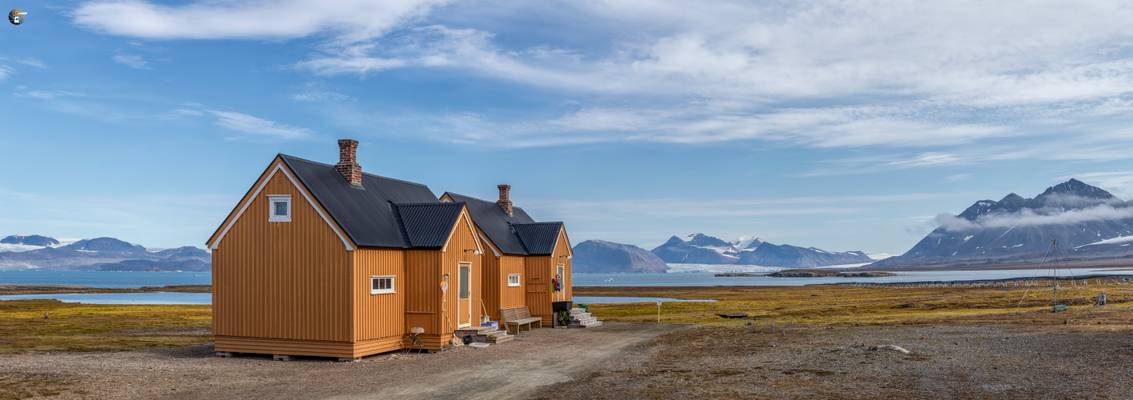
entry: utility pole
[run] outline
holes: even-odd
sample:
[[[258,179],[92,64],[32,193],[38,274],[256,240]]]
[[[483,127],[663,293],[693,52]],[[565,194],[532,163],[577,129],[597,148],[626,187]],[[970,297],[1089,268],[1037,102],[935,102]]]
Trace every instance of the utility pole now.
[[[1057,253],[1057,240],[1052,240],[1051,249],[1052,280],[1052,311],[1057,312],[1058,298]]]

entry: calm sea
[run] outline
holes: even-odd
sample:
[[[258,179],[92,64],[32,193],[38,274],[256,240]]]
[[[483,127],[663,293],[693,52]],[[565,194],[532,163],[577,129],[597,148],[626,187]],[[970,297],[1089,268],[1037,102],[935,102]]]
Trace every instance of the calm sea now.
[[[898,272],[896,276],[873,278],[776,278],[764,276],[746,277],[716,277],[710,272],[689,272],[658,274],[574,274],[574,286],[620,287],[635,286],[670,287],[677,286],[799,286],[813,284],[868,282],[876,283],[901,282],[993,280],[1012,278],[1046,277],[1053,275],[1050,269],[1023,270]],[[210,273],[162,272],[47,271],[37,270],[0,271],[0,284],[41,285],[70,285],[109,288],[136,288],[146,286],[186,285],[206,285],[211,283]],[[174,293],[158,292],[150,293],[33,295],[37,298],[46,298],[93,304],[208,304],[212,298],[206,293]],[[1058,275],[1063,277],[1102,274],[1133,275],[1133,270],[1093,269],[1058,270]],[[593,303],[624,302],[625,298],[581,298],[576,301]],[[638,298],[635,301],[680,301],[678,299]],[[0,300],[7,300],[33,297],[0,296]]]

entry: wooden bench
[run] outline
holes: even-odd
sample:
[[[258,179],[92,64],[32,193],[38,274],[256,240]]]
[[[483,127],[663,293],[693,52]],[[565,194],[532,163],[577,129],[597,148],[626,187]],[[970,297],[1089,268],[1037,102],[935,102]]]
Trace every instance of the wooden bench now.
[[[515,333],[519,332],[522,326],[527,326],[529,331],[531,328],[531,324],[537,324],[541,329],[542,319],[538,317],[532,317],[527,307],[520,307],[501,310],[501,316],[506,330],[511,331],[510,327],[515,326]]]

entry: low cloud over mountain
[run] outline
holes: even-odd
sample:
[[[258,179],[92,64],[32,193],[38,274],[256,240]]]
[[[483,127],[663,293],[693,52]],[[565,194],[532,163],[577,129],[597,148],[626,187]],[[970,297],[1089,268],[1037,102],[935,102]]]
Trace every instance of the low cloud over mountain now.
[[[1109,258],[1133,256],[1133,205],[1104,190],[1075,179],[1053,186],[1033,198],[1024,198],[1013,193],[998,201],[979,200],[958,215],[943,215],[936,217],[939,227],[929,234],[903,255],[878,262],[873,266],[884,267],[913,267],[926,265],[988,263],[1039,260],[1048,252],[1052,241],[1057,241],[1061,252],[1070,258],[1087,259]]]

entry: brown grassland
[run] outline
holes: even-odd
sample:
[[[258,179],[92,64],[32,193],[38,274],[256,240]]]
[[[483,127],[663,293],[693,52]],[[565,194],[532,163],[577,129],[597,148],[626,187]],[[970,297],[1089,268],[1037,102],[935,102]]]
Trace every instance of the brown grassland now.
[[[1133,283],[1106,279],[1092,279],[1087,281],[1060,281],[1058,296],[1061,303],[1070,305],[1071,314],[1050,314],[1052,295],[1050,281],[1032,281],[1029,286],[981,287],[965,285],[938,285],[930,287],[908,287],[886,286],[860,287],[829,285],[794,287],[647,287],[621,288],[579,287],[574,289],[577,296],[632,296],[716,300],[712,302],[672,302],[662,304],[660,322],[720,326],[739,326],[751,322],[806,326],[959,323],[1065,323],[1063,316],[1072,315],[1076,318],[1095,312],[1094,301],[1098,294],[1106,293],[1109,304],[1104,311],[1133,310]],[[588,305],[592,311],[606,320],[632,322],[656,322],[658,318],[657,306],[651,303]],[[743,312],[750,316],[749,320],[719,318],[717,312]]]
[[[17,301],[0,301],[0,352],[25,351],[80,351],[125,350],[155,347],[192,345],[206,343],[211,340],[211,307],[206,305],[93,305],[66,303],[53,300],[21,300]]]
[[[1133,353],[1127,337],[1133,330],[1133,282],[1105,279],[1060,282],[1059,302],[1070,305],[1069,312],[1051,313],[1051,282],[1012,282],[993,287],[963,284],[918,287],[868,286],[613,288],[575,287],[576,296],[635,296],[717,300],[713,302],[664,303],[657,327],[657,306],[652,303],[589,305],[592,312],[603,320],[638,324],[613,324],[575,337],[574,346],[593,348],[592,338],[611,335],[603,341],[627,337],[652,329],[672,329],[629,350],[617,351],[579,375],[539,391],[541,398],[1123,398],[1121,387],[1110,384],[1131,378],[1122,366]],[[0,400],[54,396],[92,398],[117,390],[133,373],[154,374],[159,390],[199,390],[203,399],[214,384],[244,386],[247,376],[211,371],[227,361],[209,356],[211,306],[175,305],[85,305],[46,300],[0,301],[0,358],[18,367],[0,375]],[[119,373],[104,374],[79,367],[57,368],[51,360],[97,364],[104,358],[134,363]],[[869,346],[889,343],[906,346],[913,352],[906,355],[869,351]],[[299,364],[310,373],[340,373],[322,363]],[[436,357],[421,357],[396,365],[413,370]],[[561,331],[548,330],[535,337],[561,344]],[[289,377],[309,389],[326,388],[317,381]],[[1092,303],[1099,293],[1107,294],[1109,305],[1099,308]],[[748,319],[725,319],[717,313],[747,313]],[[176,366],[190,370],[198,380],[187,381]],[[523,357],[520,352],[490,353],[505,358]],[[195,354],[184,361],[164,354]],[[261,377],[265,389],[281,383]],[[502,350],[535,343],[521,340]],[[385,367],[365,374],[389,373],[393,367]],[[456,352],[455,358],[487,353]],[[259,363],[256,358],[226,362]],[[373,357],[378,366],[390,357]]]
[[[1133,309],[1133,284],[1095,279],[1086,284],[1061,282],[1059,295],[1063,302],[1071,304],[1071,314],[1049,314],[1051,295],[1049,282],[1036,282],[1033,287],[994,288],[957,286],[925,288],[825,286],[777,287],[575,288],[576,296],[639,296],[718,300],[714,302],[665,303],[661,309],[661,322],[715,326],[740,326],[750,322],[783,326],[877,325],[955,323],[1065,323],[1066,318],[1078,319],[1095,314],[1093,318]],[[28,350],[53,351],[125,350],[152,347],[201,344],[210,341],[211,307],[195,305],[86,305],[47,300],[0,301],[0,352]],[[657,322],[657,306],[652,303],[588,305],[594,313],[606,321]],[[751,319],[724,319],[715,315],[722,312],[745,312]],[[1093,307],[1093,299],[1102,292],[1107,293],[1109,305],[1103,308]],[[1120,319],[1097,325],[1113,328],[1133,323]]]

